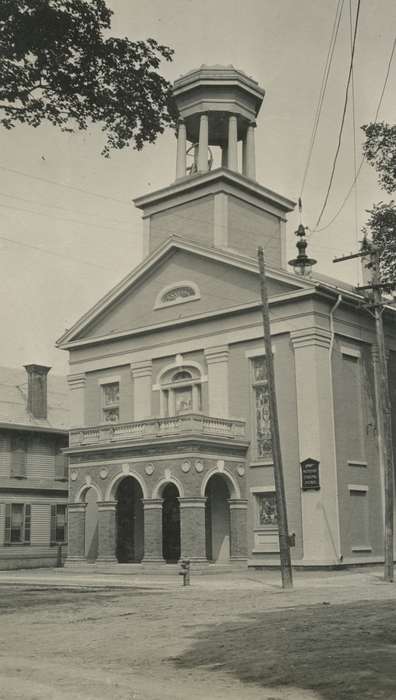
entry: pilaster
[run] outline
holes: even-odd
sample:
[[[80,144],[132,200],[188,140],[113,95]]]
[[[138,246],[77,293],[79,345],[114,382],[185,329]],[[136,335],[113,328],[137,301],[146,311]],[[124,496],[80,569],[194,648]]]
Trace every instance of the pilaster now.
[[[248,501],[245,499],[231,499],[227,502],[229,503],[230,523],[230,560],[236,560],[247,559],[248,554],[247,547],[247,513]]]
[[[177,153],[176,176],[177,179],[184,177],[186,174],[186,126],[184,120],[179,119],[178,125],[177,142]]]
[[[85,391],[86,377],[85,373],[77,373],[75,374],[68,375],[67,380],[70,391],[70,419],[71,423],[70,427],[73,428],[81,427],[85,425]]]
[[[237,118],[234,114],[229,116],[228,133],[228,168],[237,172],[238,168],[237,138]]]
[[[117,505],[116,501],[100,501],[97,503],[98,511],[98,553],[97,562],[116,562],[116,505]]]
[[[330,350],[331,334],[325,330],[314,326],[305,329],[291,332],[291,337],[295,358],[297,404],[300,462],[307,458],[319,460],[320,490],[301,491],[304,558],[304,562],[321,564],[338,563],[341,555],[340,546],[340,533],[334,415],[333,385]]]
[[[151,402],[152,380],[152,363],[150,360],[131,363],[131,371],[133,379],[133,399],[134,403],[133,410],[134,420],[140,420],[151,417]]]
[[[208,114],[201,114],[200,117],[199,138],[198,153],[198,172],[208,172],[208,146],[209,142],[208,123]]]
[[[189,559],[192,563],[206,561],[206,545],[205,522],[205,510],[206,498],[179,498],[180,508],[181,549],[181,559]]]
[[[245,160],[246,176],[254,180],[255,180],[256,176],[255,151],[255,129],[256,125],[253,121],[248,127],[246,137],[246,155]]]
[[[80,503],[68,503],[68,548],[67,563],[77,563],[85,560],[85,521],[87,504],[79,502]]]
[[[162,499],[143,499],[144,515],[144,555],[143,562],[164,562],[162,550]]]
[[[209,416],[227,418],[229,415],[229,401],[228,396],[229,390],[228,361],[229,355],[228,346],[220,346],[207,349],[204,352],[208,367]]]

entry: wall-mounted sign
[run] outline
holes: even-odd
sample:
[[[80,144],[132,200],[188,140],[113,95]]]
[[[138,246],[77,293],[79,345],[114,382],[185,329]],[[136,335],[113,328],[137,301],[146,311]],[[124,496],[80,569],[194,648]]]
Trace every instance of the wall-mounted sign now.
[[[320,490],[319,469],[319,461],[311,458],[307,458],[301,462],[302,478],[302,490]]]

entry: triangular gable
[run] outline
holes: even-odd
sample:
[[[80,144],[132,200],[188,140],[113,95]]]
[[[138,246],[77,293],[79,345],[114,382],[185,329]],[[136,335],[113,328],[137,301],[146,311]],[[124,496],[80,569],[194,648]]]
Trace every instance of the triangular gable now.
[[[229,252],[205,248],[178,239],[172,238],[116,286],[58,341],[58,346],[65,347],[71,342],[108,336],[116,337],[118,333],[142,329],[208,314],[217,310],[232,308],[256,302],[259,297],[259,286],[257,266],[253,260]],[[282,271],[267,270],[268,293],[269,297],[313,287],[313,285]],[[162,302],[170,290],[174,287],[193,288],[194,296],[183,298],[182,303]]]

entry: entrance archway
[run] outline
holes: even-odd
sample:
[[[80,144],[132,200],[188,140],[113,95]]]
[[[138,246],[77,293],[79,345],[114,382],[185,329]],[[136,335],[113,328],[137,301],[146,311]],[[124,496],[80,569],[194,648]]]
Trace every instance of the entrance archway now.
[[[175,484],[169,483],[164,488],[162,492],[163,503],[162,508],[163,545],[163,557],[167,563],[176,563],[180,558],[181,549],[180,546],[180,515],[179,492]]]
[[[130,476],[126,476],[119,484],[117,489],[116,498],[117,503],[116,510],[117,535],[116,546],[116,556],[119,563],[138,562],[142,561],[144,550],[144,531],[143,526],[144,520],[142,499],[143,495],[141,487],[137,480]]]
[[[206,556],[209,561],[228,561],[230,557],[230,529],[229,506],[230,492],[226,481],[221,475],[215,474],[209,479],[205,489],[206,503],[205,523],[206,527]]]

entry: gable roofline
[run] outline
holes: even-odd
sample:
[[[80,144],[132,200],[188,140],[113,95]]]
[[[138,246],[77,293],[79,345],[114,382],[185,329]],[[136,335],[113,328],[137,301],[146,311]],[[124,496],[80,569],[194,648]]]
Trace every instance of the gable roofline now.
[[[189,241],[174,235],[169,238],[149,256],[146,258],[107,293],[92,307],[69,329],[56,341],[56,347],[64,349],[75,340],[75,336],[82,331],[110,306],[114,303],[161,260],[165,259],[172,250],[181,250],[244,270],[259,275],[256,261],[252,258],[247,257],[233,251],[228,251],[224,249],[210,248]],[[267,267],[267,276],[271,279],[289,284],[298,290],[315,288],[315,283],[306,279],[298,278],[293,274],[283,270]]]

